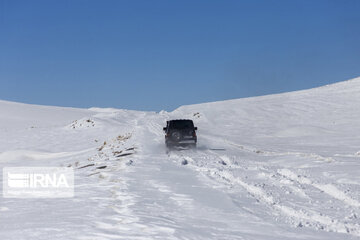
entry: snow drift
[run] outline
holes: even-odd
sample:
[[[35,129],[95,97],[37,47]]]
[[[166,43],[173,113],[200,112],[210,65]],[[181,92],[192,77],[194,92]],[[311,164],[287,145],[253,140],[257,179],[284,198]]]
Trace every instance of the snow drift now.
[[[57,166],[74,167],[76,175],[75,197],[66,199],[22,199],[0,198],[0,239],[295,239],[356,239],[360,237],[360,140],[357,135],[360,131],[360,78],[309,90],[259,97],[183,106],[172,112],[144,112],[114,109],[81,109],[40,106],[0,101],[0,165],[4,167],[25,166]],[[192,118],[198,129],[198,148],[166,152],[162,129],[166,120],[175,118]]]

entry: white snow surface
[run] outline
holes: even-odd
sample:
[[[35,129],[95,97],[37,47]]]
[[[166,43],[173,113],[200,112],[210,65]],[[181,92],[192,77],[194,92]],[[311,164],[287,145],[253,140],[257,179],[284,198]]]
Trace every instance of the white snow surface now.
[[[83,109],[40,106],[0,101],[0,167],[73,167],[75,171],[75,198],[52,199],[17,199],[0,197],[0,240],[56,239],[103,240],[108,239],[272,239],[360,239],[360,77],[348,81],[313,89],[274,95],[184,106],[172,112],[146,112],[99,108]],[[163,128],[167,119],[193,119],[198,129],[198,145],[196,149],[185,149],[165,150]]]

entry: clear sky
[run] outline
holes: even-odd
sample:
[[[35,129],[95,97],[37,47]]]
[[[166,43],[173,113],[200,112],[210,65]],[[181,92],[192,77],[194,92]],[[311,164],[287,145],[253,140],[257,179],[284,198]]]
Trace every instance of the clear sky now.
[[[360,0],[262,0],[237,1],[225,0],[212,1],[184,0],[115,0],[105,0],[37,1],[0,0],[0,99],[36,104],[81,107],[111,107],[141,110],[172,110],[181,105],[269,94],[315,87],[360,76]]]

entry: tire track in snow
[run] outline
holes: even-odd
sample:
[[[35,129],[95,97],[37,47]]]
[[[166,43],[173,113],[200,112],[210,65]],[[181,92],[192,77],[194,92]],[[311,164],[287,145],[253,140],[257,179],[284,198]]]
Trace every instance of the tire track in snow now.
[[[157,136],[159,136],[163,135],[162,126],[160,124],[153,122],[149,121],[146,126],[147,126],[147,129],[152,133]]]
[[[192,201],[193,203],[193,198],[192,200],[191,196],[184,194],[180,194],[175,192],[168,186],[164,184],[154,180],[150,180],[152,181],[148,181],[148,184],[155,189],[168,196],[167,197],[167,198],[175,202],[175,204],[182,208],[186,208],[191,209],[193,208]]]
[[[330,163],[336,161],[331,157],[325,157],[315,153],[311,153],[293,152],[281,152],[271,151],[261,150],[254,147],[251,147],[235,143],[228,140],[225,140],[226,143],[232,146],[234,146],[244,151],[254,153],[265,156],[293,156],[297,157],[310,158],[318,161],[322,161]]]
[[[311,199],[301,187],[298,187],[294,185],[294,182],[288,179],[280,179],[278,178],[280,175],[270,171],[269,169],[268,172],[266,172],[264,171],[259,173],[258,175],[260,178],[264,178],[271,182],[276,186],[280,188],[286,188],[290,190],[285,190],[285,194],[290,194],[290,192],[303,199],[309,200]]]
[[[277,212],[287,219],[291,219],[292,225],[298,227],[309,227],[318,230],[322,230],[330,232],[345,233],[360,237],[360,225],[347,222],[332,218],[332,217],[315,211],[302,209],[298,210],[292,207],[281,204],[281,201],[265,191],[263,188],[247,182],[240,177],[236,177],[224,166],[218,167],[214,167],[209,164],[186,155],[187,156],[179,156],[180,159],[184,158],[188,161],[188,165],[198,171],[203,173],[212,179],[215,179],[218,183],[229,184],[235,186],[239,186],[246,190],[250,195],[260,202]],[[219,157],[220,159],[224,159]]]
[[[348,205],[356,207],[360,207],[360,202],[348,196],[343,192],[335,187],[334,185],[330,184],[322,184],[316,183],[308,178],[307,177],[298,175],[288,169],[280,169],[279,168],[278,173],[287,178],[293,181],[296,181],[302,184],[312,186],[322,191],[330,196],[343,202]]]

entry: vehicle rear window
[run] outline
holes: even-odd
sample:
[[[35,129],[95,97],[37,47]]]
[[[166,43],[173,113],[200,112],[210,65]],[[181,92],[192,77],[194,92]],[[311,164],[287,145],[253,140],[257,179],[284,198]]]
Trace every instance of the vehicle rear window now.
[[[170,128],[177,129],[182,129],[193,128],[194,126],[192,121],[188,120],[185,120],[181,121],[171,121],[170,124]]]

